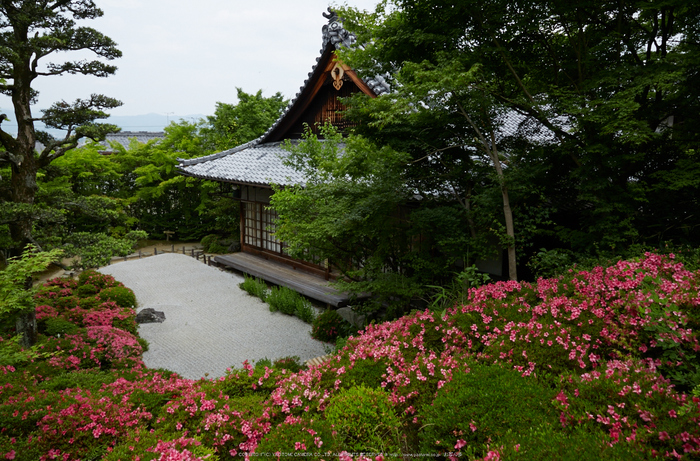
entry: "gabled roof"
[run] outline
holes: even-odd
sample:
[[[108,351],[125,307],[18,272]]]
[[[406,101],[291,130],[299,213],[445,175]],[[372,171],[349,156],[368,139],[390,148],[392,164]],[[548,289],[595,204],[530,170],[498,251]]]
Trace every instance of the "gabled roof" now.
[[[304,83],[282,114],[262,136],[247,143],[222,152],[194,159],[179,159],[178,170],[184,175],[205,179],[253,185],[264,185],[275,184],[286,185],[303,183],[303,177],[294,169],[284,165],[282,160],[288,153],[279,146],[284,139],[298,138],[298,133],[292,133],[293,127],[298,126],[301,118],[313,104],[329,73],[337,66],[342,67],[345,77],[358,87],[360,91],[375,97],[391,90],[383,77],[379,76],[365,80],[359,78],[355,72],[335,59],[335,50],[344,47],[354,46],[355,37],[343,28],[336,13],[330,9],[323,15],[330,21],[322,28],[323,44],[316,62]]]

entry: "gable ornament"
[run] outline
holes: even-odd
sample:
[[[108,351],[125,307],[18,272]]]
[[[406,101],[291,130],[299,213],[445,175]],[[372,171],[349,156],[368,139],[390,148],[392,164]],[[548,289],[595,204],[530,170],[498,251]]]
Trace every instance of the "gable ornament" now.
[[[333,85],[336,90],[340,90],[343,85],[343,81],[344,71],[342,67],[338,61],[330,72],[331,77],[333,78]]]

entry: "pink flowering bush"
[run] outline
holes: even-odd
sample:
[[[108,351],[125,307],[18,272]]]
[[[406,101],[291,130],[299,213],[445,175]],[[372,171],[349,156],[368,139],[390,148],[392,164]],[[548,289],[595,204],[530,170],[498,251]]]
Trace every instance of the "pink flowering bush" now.
[[[101,273],[91,268],[80,273],[78,280],[78,286],[91,285],[96,286],[100,290],[116,286],[124,286],[121,283],[116,281],[113,276]]]
[[[305,369],[284,361],[232,369],[222,379],[189,381],[168,372],[144,369],[137,336],[116,325],[127,320],[127,311],[104,301],[82,305],[73,282],[52,281],[37,299],[39,322],[58,318],[77,323],[78,333],[44,338],[18,365],[0,367],[0,459],[105,459],[109,460],[220,459],[278,453],[280,458],[299,458],[383,461],[398,455],[429,452],[445,459],[647,459],[694,459],[700,457],[700,390],[698,329],[700,325],[700,272],[690,272],[672,258],[648,254],[641,258],[531,283],[501,282],[470,289],[467,301],[439,313],[424,310],[391,322],[370,325],[321,365]],[[356,428],[394,427],[397,443],[378,445]],[[82,281],[102,289],[119,283],[91,273]],[[387,452],[360,455],[348,445]],[[382,402],[355,415],[361,401]],[[381,405],[383,418],[373,419]]]

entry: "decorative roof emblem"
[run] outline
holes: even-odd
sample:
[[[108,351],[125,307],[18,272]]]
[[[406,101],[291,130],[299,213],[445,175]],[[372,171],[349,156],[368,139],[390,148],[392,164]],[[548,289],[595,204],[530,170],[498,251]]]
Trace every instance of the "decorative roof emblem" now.
[[[322,32],[323,36],[323,47],[325,48],[326,44],[330,42],[336,49],[343,47],[352,47],[356,41],[356,37],[345,29],[343,27],[336,12],[334,12],[329,6],[328,13],[323,13],[323,16],[328,19],[329,23],[323,26]]]
[[[330,74],[333,79],[333,85],[336,90],[340,90],[343,85],[343,77],[345,72],[343,68],[338,61],[330,72]]]

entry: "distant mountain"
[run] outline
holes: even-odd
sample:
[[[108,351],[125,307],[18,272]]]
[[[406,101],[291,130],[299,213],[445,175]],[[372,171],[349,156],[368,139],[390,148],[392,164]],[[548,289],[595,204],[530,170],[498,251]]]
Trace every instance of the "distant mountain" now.
[[[174,115],[167,115],[152,113],[143,115],[125,116],[110,116],[105,122],[114,124],[126,131],[162,131],[169,124],[174,121],[184,120],[188,122],[196,122],[207,116],[200,114],[195,114],[182,116]]]
[[[200,114],[194,114],[182,116],[151,113],[150,114],[127,116],[111,116],[101,122],[114,124],[126,131],[162,131],[169,124],[174,121],[184,120],[190,122],[196,122],[207,116]],[[17,130],[17,125],[15,121],[6,121],[2,123],[3,130],[11,134],[16,134]],[[60,137],[65,133],[60,130],[48,129],[41,123],[37,121],[36,126],[37,130],[47,131],[55,137]],[[13,114],[9,110],[8,115]]]

